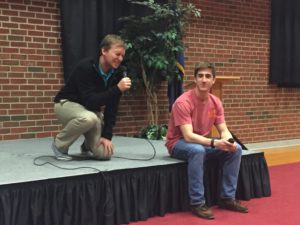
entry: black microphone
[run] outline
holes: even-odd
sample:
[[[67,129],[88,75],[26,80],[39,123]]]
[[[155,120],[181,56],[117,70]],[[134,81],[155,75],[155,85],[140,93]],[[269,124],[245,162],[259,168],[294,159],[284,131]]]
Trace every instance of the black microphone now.
[[[122,72],[123,76],[123,77],[127,77],[127,70],[126,66],[121,65],[120,68]]]
[[[227,141],[231,143],[234,143],[234,139],[233,138],[229,138]]]

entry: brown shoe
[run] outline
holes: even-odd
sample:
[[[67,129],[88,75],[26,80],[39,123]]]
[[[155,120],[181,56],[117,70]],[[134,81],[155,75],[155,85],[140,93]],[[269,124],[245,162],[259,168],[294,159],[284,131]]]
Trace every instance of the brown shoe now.
[[[206,219],[214,219],[214,216],[211,210],[204,204],[201,204],[197,205],[192,205],[191,208],[192,213],[199,217]]]
[[[241,205],[241,204],[238,200],[228,199],[221,199],[218,204],[220,207],[221,208],[230,210],[239,212],[244,213],[248,213],[248,208],[245,206]]]

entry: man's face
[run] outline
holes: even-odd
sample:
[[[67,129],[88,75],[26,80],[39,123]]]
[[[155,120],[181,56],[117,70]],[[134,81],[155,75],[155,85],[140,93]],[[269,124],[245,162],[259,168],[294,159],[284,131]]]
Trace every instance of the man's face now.
[[[215,78],[212,73],[212,70],[210,69],[201,69],[203,70],[199,70],[195,77],[195,81],[197,89],[202,92],[209,92],[211,88],[215,82]]]
[[[123,61],[125,54],[125,49],[122,47],[116,44],[115,45],[111,45],[113,46],[109,49],[107,50],[102,49],[102,53],[104,61],[108,66],[114,68],[114,69],[118,68],[122,61]]]

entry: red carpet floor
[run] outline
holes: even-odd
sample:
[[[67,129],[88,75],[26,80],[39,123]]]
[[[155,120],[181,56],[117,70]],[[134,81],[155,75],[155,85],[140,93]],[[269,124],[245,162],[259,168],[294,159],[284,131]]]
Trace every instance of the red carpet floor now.
[[[212,208],[215,216],[215,220],[205,220],[197,217],[188,212],[167,214],[163,217],[156,217],[150,218],[146,221],[133,222],[129,225],[186,225],[190,224],[195,225],[271,225],[300,225],[300,163],[290,164],[270,167],[269,169],[271,181],[272,195],[268,197],[254,199],[242,202],[249,207],[249,214],[243,214],[220,209],[216,206]]]

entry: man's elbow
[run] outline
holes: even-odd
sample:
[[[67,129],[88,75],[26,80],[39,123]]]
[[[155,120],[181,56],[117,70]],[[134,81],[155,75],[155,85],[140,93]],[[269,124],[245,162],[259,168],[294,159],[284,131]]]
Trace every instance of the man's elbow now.
[[[183,136],[184,140],[187,142],[193,142],[192,136],[188,134],[184,135]]]

